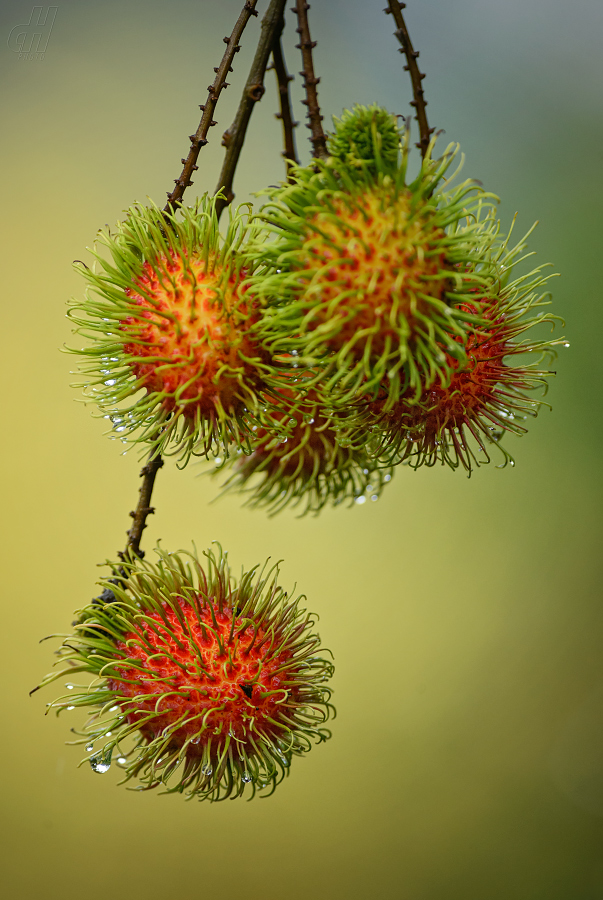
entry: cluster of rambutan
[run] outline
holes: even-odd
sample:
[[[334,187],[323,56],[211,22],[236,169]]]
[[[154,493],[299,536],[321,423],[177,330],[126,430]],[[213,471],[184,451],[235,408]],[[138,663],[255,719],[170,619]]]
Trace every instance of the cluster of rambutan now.
[[[232,213],[225,237],[219,233],[214,198],[166,215],[153,205],[132,207],[115,232],[100,233],[99,243],[109,249],[109,260],[97,253],[97,270],[83,269],[91,290],[70,312],[81,333],[93,339],[85,351],[85,388],[122,438],[140,441],[186,462],[191,455],[216,456],[228,489],[246,493],[249,504],[277,511],[290,504],[315,513],[326,504],[377,497],[398,462],[417,466],[439,462],[468,470],[489,458],[504,432],[523,433],[526,415],[535,415],[541,402],[530,395],[551,373],[543,368],[542,357],[552,353],[553,341],[517,339],[534,326],[551,320],[542,269],[512,277],[525,248],[500,236],[493,197],[471,180],[455,185],[449,173],[459,149],[450,145],[440,159],[432,159],[433,143],[415,178],[408,180],[408,137],[391,114],[377,106],[355,108],[336,120],[328,158],[294,170],[293,182],[268,191],[269,199],[254,219],[247,208]]]
[[[532,327],[551,321],[542,269],[514,276],[525,247],[500,236],[493,198],[472,180],[457,184],[449,173],[459,151],[454,145],[432,160],[433,142],[414,179],[408,179],[409,139],[391,114],[378,107],[356,107],[336,121],[327,159],[294,168],[291,183],[270,190],[258,217],[245,208],[232,213],[224,237],[219,231],[214,197],[167,214],[153,205],[131,207],[115,232],[100,232],[95,269],[82,268],[89,286],[85,301],[73,304],[70,315],[90,343],[84,350],[85,391],[113,425],[113,433],[186,464],[192,456],[214,457],[227,490],[244,492],[248,503],[276,512],[290,505],[315,513],[329,503],[376,501],[400,462],[415,467],[440,463],[470,471],[499,447],[506,432],[521,434],[541,402],[530,394],[550,376],[542,363],[557,342],[522,337]],[[159,552],[158,566],[130,558],[114,564],[103,594],[81,612],[74,634],[66,637],[61,653],[67,667],[46,681],[81,671],[94,681],[52,704],[56,708],[92,707],[93,714],[81,737],[95,771],[106,771],[113,757],[143,785],[214,800],[276,786],[293,757],[328,737],[330,662],[317,655],[319,640],[298,601],[289,602],[270,573],[245,572],[238,584],[230,576],[224,554],[208,552],[205,570],[196,556]]]

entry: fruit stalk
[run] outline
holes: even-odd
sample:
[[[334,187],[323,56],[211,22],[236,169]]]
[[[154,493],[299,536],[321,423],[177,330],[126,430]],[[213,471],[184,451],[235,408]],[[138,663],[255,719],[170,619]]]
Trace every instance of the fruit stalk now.
[[[198,129],[190,138],[191,145],[187,158],[182,160],[184,167],[179,178],[175,180],[175,187],[172,192],[168,192],[168,200],[165,208],[165,212],[174,212],[182,199],[185,189],[192,184],[191,176],[198,168],[196,164],[201,147],[208,143],[207,136],[210,127],[216,124],[212,117],[221,91],[227,87],[226,77],[231,70],[235,54],[240,50],[239,42],[243,32],[250,18],[259,15],[255,9],[258,0],[246,0],[244,7],[238,19],[230,36],[223,39],[227,47],[219,67],[215,70],[216,76],[213,82],[208,88],[208,98],[205,104],[199,105],[203,113]]]
[[[216,189],[216,194],[221,191],[225,198],[217,200],[216,211],[219,218],[224,207],[230,204],[234,198],[232,187],[236,169],[246,135],[249,122],[256,103],[260,101],[265,91],[264,78],[269,58],[274,46],[275,36],[281,32],[284,15],[285,0],[272,0],[262,21],[260,38],[233,124],[223,134],[222,145],[226,147],[225,158]]]

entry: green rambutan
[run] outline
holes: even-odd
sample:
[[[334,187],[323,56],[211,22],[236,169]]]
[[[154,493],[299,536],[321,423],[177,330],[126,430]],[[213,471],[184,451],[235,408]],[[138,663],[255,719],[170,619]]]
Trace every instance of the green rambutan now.
[[[229,444],[243,445],[248,434],[247,413],[258,405],[257,395],[270,368],[268,353],[250,332],[260,313],[257,299],[252,298],[243,284],[250,266],[243,267],[240,250],[248,232],[247,216],[238,211],[231,217],[225,237],[220,236],[214,199],[204,197],[191,208],[182,207],[177,214],[166,214],[155,206],[132,206],[114,232],[99,232],[98,243],[109,250],[110,261],[94,250],[97,268],[80,267],[90,287],[83,302],[73,300],[70,315],[90,344],[78,352],[87,360],[80,370],[86,375],[85,393],[113,423],[113,432],[122,438],[151,443],[161,451],[178,454],[186,460],[191,453],[206,454],[217,447],[227,454]]]
[[[253,258],[263,264],[260,274],[250,279],[250,290],[267,305],[258,329],[274,353],[297,353],[302,365],[319,368],[321,389],[329,405],[344,406],[364,396],[374,399],[385,391],[389,407],[410,390],[417,398],[435,381],[445,383],[454,373],[450,359],[465,362],[465,337],[470,327],[480,322],[480,309],[466,308],[477,288],[487,298],[492,275],[487,252],[493,237],[492,197],[470,180],[453,187],[447,173],[459,149],[452,144],[438,161],[427,155],[416,178],[407,184],[408,136],[398,131],[394,117],[382,109],[358,107],[342,116],[328,145],[332,156],[326,161],[314,160],[311,167],[294,169],[295,182],[273,190],[260,215],[275,239],[251,246]]]
[[[58,654],[62,669],[45,677],[40,687],[63,677],[82,673],[94,677],[90,684],[79,686],[67,683],[68,693],[48,706],[58,712],[83,707],[92,713],[75,743],[85,744],[93,771],[107,772],[114,756],[124,771],[124,781],[137,777],[143,790],[162,786],[166,792],[215,801],[268,789],[270,794],[288,772],[293,756],[300,756],[331,736],[323,725],[334,712],[326,682],[334,672],[332,663],[320,655],[320,638],[313,630],[313,616],[300,608],[301,597],[290,601],[278,583],[278,566],[255,567],[234,581],[223,551],[205,551],[206,566],[192,553],[167,553],[159,548],[157,565],[140,560],[118,566],[124,576],[103,580],[104,594],[81,611],[73,634],[66,635]]]

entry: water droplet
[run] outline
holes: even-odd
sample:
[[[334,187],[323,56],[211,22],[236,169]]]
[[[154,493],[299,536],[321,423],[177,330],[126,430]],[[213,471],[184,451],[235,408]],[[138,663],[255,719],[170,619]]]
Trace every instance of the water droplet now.
[[[213,770],[211,765],[206,765],[202,767],[202,774],[206,776],[210,776],[212,774]]]
[[[201,739],[199,734],[197,736],[191,739],[191,743],[194,744],[199,744]]]
[[[355,503],[359,505],[363,505],[366,501],[366,497],[364,496],[359,496],[355,498]]]
[[[389,482],[391,479],[391,474],[388,474],[384,476],[384,482]]]
[[[373,490],[373,486],[374,485],[370,484],[366,486],[366,490],[367,492],[371,492]]]
[[[116,706],[111,707],[109,711],[112,712],[118,711],[120,708],[120,707],[116,705]]]
[[[68,706],[67,705],[67,710],[70,711],[74,709],[76,707],[72,705]]]
[[[74,685],[69,683],[68,682],[65,686],[68,690],[72,690],[74,689]]]
[[[112,386],[116,384],[116,379],[110,379],[106,381],[103,383],[107,386]]]
[[[85,748],[87,752],[91,752],[94,748],[92,743],[90,743]]]
[[[215,465],[218,466],[222,463],[222,461],[221,457],[216,457],[215,460]]]
[[[371,501],[377,501],[379,499],[378,495],[375,494],[371,496]]]
[[[112,732],[110,731],[106,733],[106,737],[110,737],[112,734]]]
[[[367,475],[368,473],[369,475],[369,469],[365,469],[367,468],[363,469],[363,474]]]
[[[125,757],[121,756],[117,759],[118,764],[123,766],[127,764],[127,760]]]
[[[568,342],[564,342],[563,346],[566,348],[568,348],[570,347],[570,343]]]
[[[103,774],[109,770],[111,765],[112,747],[107,750],[101,751],[88,759],[93,770],[99,774]]]
[[[244,783],[248,783],[252,781],[252,777],[251,776],[248,772],[244,772],[242,776],[242,780]]]

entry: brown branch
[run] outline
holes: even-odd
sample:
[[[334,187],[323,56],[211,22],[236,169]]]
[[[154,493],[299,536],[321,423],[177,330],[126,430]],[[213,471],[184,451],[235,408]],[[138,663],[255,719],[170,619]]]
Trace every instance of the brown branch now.
[[[191,146],[187,159],[181,159],[184,166],[180,178],[176,180],[174,190],[168,194],[168,200],[163,212],[171,212],[175,210],[182,199],[185,189],[192,184],[191,177],[193,172],[198,169],[196,162],[201,147],[208,143],[207,134],[210,127],[216,124],[212,117],[221,91],[228,86],[226,79],[228,72],[232,71],[232,64],[235,54],[240,50],[239,41],[250,18],[259,15],[255,9],[258,0],[247,0],[229,37],[224,38],[227,47],[219,67],[215,69],[216,75],[213,83],[208,88],[209,95],[206,103],[199,106],[203,113],[200,124],[195,134],[190,136]],[[128,538],[125,550],[119,555],[123,561],[144,555],[140,545],[147,518],[155,509],[150,505],[155,481],[158,471],[163,465],[163,460],[159,451],[153,450],[140,474],[142,480],[136,509],[130,513],[133,523],[127,534]],[[121,578],[128,577],[123,567],[119,573]]]
[[[175,180],[175,187],[172,192],[168,192],[168,200],[163,212],[174,211],[182,199],[185,189],[192,184],[191,175],[199,168],[196,164],[201,147],[208,143],[207,136],[210,127],[216,125],[213,116],[218,99],[222,90],[229,86],[226,80],[228,74],[232,69],[232,64],[235,54],[240,50],[239,41],[244,30],[250,18],[259,15],[255,9],[258,0],[246,0],[244,7],[238,18],[231,35],[223,39],[227,47],[219,67],[215,69],[216,75],[214,81],[208,88],[208,98],[205,104],[199,105],[203,113],[198,129],[190,138],[191,145],[187,158],[181,160],[184,165],[182,172],[179,178]]]
[[[150,506],[151,498],[155,480],[157,473],[164,463],[159,451],[152,451],[149,460],[140,472],[140,476],[143,480],[140,487],[138,504],[135,510],[130,513],[133,523],[127,534],[128,538],[125,550],[121,557],[126,560],[135,556],[142,558],[144,554],[140,549],[140,543],[148,515],[154,512],[154,508]]]
[[[219,217],[224,208],[234,199],[232,188],[235,173],[251,116],[256,103],[260,101],[265,91],[264,80],[268,60],[274,44],[275,35],[279,32],[284,16],[285,0],[272,0],[262,21],[260,38],[238,109],[232,124],[223,134],[222,145],[227,148],[216,191],[223,190],[224,198],[217,198],[216,211]]]
[[[276,74],[280,103],[280,112],[275,116],[282,121],[284,150],[282,154],[286,161],[287,179],[291,181],[291,163],[299,164],[296,149],[294,130],[299,123],[292,119],[289,83],[294,77],[288,74],[282,48],[281,35],[284,25],[284,19],[281,24],[280,32],[275,38],[272,51],[273,61],[273,68]]]
[[[323,116],[321,115],[316,87],[321,80],[315,76],[312,51],[317,44],[311,40],[307,14],[311,6],[303,0],[296,0],[296,6],[291,9],[298,17],[298,26],[296,30],[300,37],[300,42],[296,47],[302,51],[303,71],[299,73],[303,76],[306,93],[306,100],[302,101],[307,107],[307,117],[310,123],[305,126],[311,130],[311,136],[310,141],[313,146],[313,154],[315,158],[326,158],[328,154],[325,135],[322,125]]]
[[[424,97],[422,82],[425,76],[420,72],[417,62],[420,53],[414,50],[402,13],[406,4],[397,0],[388,0],[388,7],[383,11],[387,14],[392,14],[398,29],[394,33],[401,45],[401,51],[406,55],[407,64],[403,68],[410,73],[414,100],[410,103],[416,110],[416,120],[419,125],[420,140],[416,145],[421,151],[422,156],[425,157],[433,128],[429,128],[426,113],[427,102]]]

